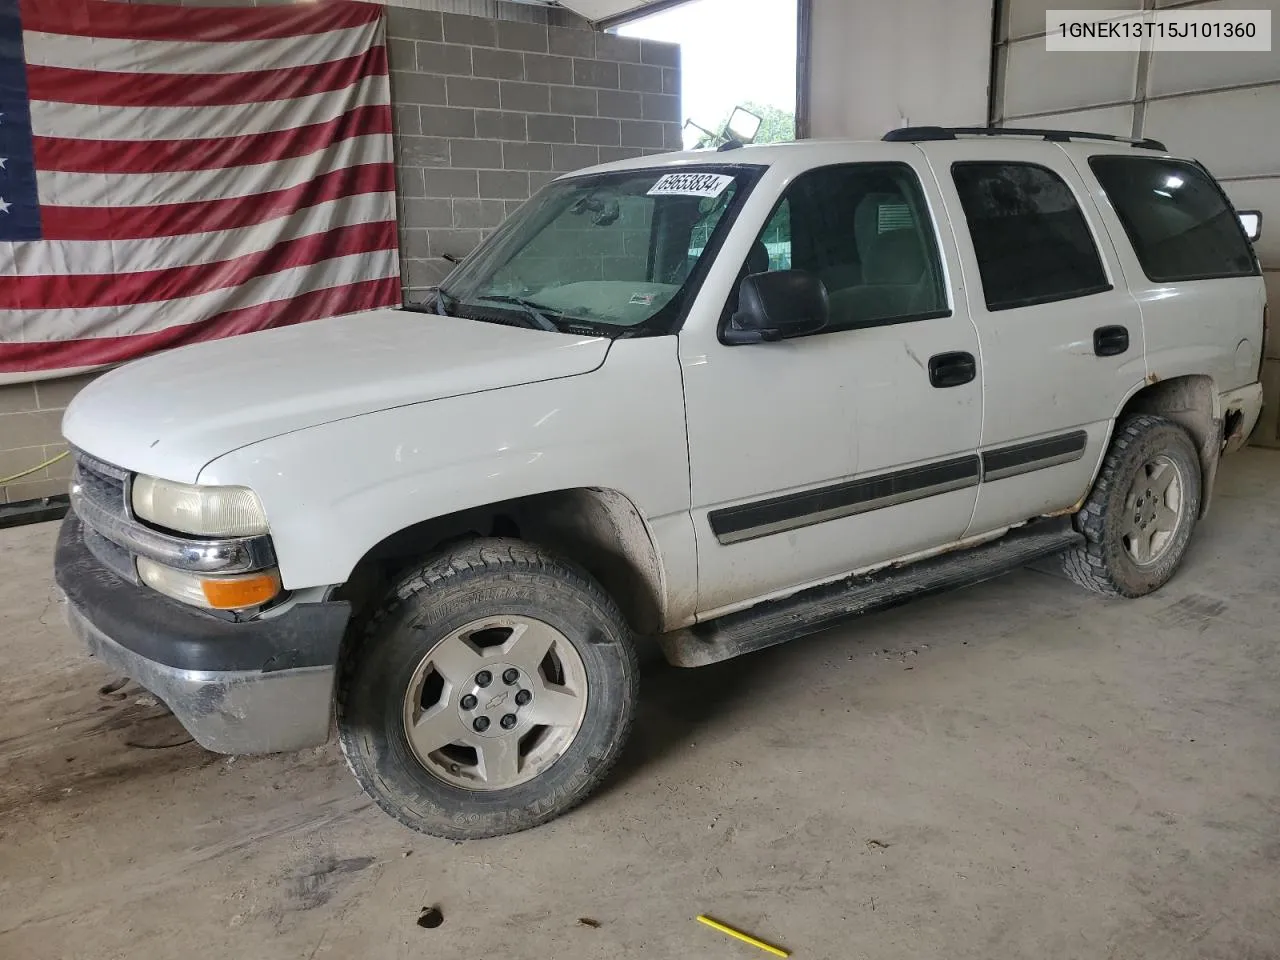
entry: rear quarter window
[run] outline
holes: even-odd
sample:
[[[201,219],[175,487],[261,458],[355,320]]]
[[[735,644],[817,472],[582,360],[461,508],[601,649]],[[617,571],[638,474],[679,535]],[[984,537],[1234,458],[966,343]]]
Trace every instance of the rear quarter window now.
[[[1258,275],[1258,265],[1236,215],[1218,184],[1199,165],[1183,160],[1105,155],[1090,158],[1089,164],[1111,202],[1147,277],[1154,282],[1173,282]]]

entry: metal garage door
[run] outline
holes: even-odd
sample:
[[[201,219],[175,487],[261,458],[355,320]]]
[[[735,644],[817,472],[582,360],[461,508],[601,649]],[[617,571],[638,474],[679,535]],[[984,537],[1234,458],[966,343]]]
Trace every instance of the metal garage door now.
[[[1088,3],[1006,0],[1000,27],[993,106],[996,125],[1071,128],[1131,136],[1149,136],[1167,143],[1169,150],[1199,158],[1220,179],[1237,207],[1264,210],[1264,235],[1258,248],[1266,273],[1273,319],[1280,310],[1280,45],[1270,52],[1047,53],[1044,40],[1046,8],[1140,9],[1139,0],[1098,0]],[[1280,336],[1272,335],[1264,370],[1268,409],[1254,441],[1280,446],[1276,412],[1280,404]],[[1280,23],[1280,0],[1224,0],[1186,4],[1157,0],[1146,7],[1176,6],[1199,10],[1272,9],[1273,23]]]

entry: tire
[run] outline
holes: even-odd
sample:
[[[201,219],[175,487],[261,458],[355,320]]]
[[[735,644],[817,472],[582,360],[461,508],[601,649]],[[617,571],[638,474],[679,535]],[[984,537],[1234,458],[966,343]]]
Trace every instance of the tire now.
[[[344,659],[338,697],[339,740],[349,766],[364,790],[384,811],[414,830],[459,841],[522,831],[558,817],[582,802],[605,777],[621,753],[634,717],[639,674],[632,634],[613,601],[587,573],[531,544],[506,538],[461,543],[413,570],[394,587]],[[543,643],[550,643],[547,657],[537,658]]]
[[[1154,415],[1137,415],[1118,424],[1098,477],[1084,505],[1074,518],[1075,528],[1085,536],[1085,544],[1061,555],[1065,575],[1081,586],[1104,595],[1134,598],[1151,593],[1168,581],[1182,561],[1201,509],[1201,471],[1198,453],[1188,434],[1174,422]],[[1176,520],[1167,519],[1174,490],[1177,494]],[[1158,528],[1145,550],[1142,545],[1147,531]],[[1174,473],[1167,488],[1159,489],[1170,468]],[[1138,486],[1139,471],[1145,483]]]

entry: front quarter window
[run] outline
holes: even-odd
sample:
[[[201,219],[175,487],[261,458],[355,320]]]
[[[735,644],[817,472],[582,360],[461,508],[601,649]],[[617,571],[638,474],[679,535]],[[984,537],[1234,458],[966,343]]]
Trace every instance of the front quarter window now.
[[[671,333],[695,292],[706,262],[714,253],[758,172],[758,167],[718,167],[644,169],[583,176],[548,184],[447,280],[441,291],[450,312],[476,319],[495,319],[494,314],[522,313],[563,330],[589,330],[610,336],[638,332]]]

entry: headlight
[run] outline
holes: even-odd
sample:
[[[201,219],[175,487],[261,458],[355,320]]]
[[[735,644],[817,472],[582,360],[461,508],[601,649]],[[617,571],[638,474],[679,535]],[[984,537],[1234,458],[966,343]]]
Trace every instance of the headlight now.
[[[160,527],[199,536],[214,537],[239,537],[265,534],[268,530],[266,515],[256,494],[248,488],[228,486],[198,486],[179,483],[138,475],[132,484],[132,507],[137,516]]]

